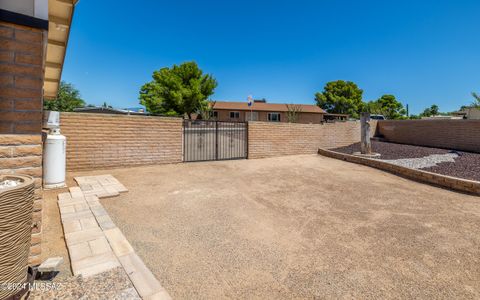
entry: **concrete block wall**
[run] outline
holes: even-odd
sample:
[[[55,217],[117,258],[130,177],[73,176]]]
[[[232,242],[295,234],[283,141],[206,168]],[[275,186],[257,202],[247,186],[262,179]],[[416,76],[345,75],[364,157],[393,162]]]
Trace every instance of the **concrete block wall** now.
[[[41,128],[42,116],[42,94],[44,70],[44,60],[46,45],[47,33],[45,29],[36,28],[0,21],[0,174],[18,174],[34,176],[36,184],[30,257],[29,264],[35,265],[40,263],[42,227],[42,134]]]
[[[47,32],[44,30],[8,23],[0,21],[0,134],[41,134],[42,124],[42,102],[44,69],[43,62],[47,37]]]
[[[249,122],[248,140],[249,158],[258,158],[302,154],[316,154],[319,148],[332,148],[346,146],[360,141],[360,121],[349,121],[343,122],[316,124],[283,123],[263,122]],[[376,121],[371,121],[371,135],[373,135],[376,129]]]
[[[89,170],[103,168],[111,168],[153,164],[174,163],[182,161],[182,119],[177,118],[134,116],[84,113],[61,113],[61,133],[67,137],[67,170]]]
[[[400,120],[396,121],[392,120],[378,121],[377,131],[377,135],[384,137],[387,141],[391,142],[423,146],[451,149],[480,153],[480,120]]]

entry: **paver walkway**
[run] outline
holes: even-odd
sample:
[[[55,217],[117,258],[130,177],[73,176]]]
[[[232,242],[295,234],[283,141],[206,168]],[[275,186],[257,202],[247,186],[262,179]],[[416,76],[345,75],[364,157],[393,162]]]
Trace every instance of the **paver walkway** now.
[[[80,187],[71,187],[69,193],[58,194],[58,202],[68,250],[74,275],[80,275],[87,277],[106,272],[121,266],[126,272],[141,297],[145,299],[170,299],[169,295],[135,252],[126,238],[113,222],[99,201],[99,197],[111,197],[119,195],[119,193],[128,191],[120,182],[110,175],[101,175],[97,176],[74,177]]]

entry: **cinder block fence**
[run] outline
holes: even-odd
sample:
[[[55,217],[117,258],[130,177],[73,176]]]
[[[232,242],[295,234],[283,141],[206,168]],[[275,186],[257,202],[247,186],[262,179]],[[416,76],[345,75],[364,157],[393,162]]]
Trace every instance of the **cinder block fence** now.
[[[386,121],[379,121],[377,134],[383,137],[390,142],[431,147],[460,150],[480,153],[480,120],[388,120]]]
[[[267,122],[249,122],[248,143],[249,158],[260,158],[289,155],[304,154],[316,154],[319,148],[332,148],[346,146],[355,143],[360,142],[360,121],[350,121],[348,122],[342,122],[318,124],[277,123]],[[371,121],[371,135],[372,137],[376,129],[376,121]]]
[[[67,137],[67,170],[85,170],[143,165],[182,162],[182,119],[174,118],[116,115],[81,113],[61,113],[61,133]]]
[[[183,130],[182,119],[178,118],[134,116],[82,113],[61,113],[61,131],[67,138],[67,169],[71,171],[76,170],[89,170],[93,169],[182,162]],[[257,158],[301,154],[315,154],[320,147],[330,148],[349,145],[360,141],[360,122],[343,122],[320,124],[299,124],[260,122],[250,122],[248,126],[248,144],[249,158]],[[376,123],[372,121],[372,135],[375,130]]]

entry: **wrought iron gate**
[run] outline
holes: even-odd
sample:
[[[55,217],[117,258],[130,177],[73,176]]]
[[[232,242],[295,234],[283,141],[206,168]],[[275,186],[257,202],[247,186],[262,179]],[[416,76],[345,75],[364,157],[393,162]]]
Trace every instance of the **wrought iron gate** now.
[[[183,127],[183,160],[186,162],[201,161],[218,160],[241,159],[247,158],[248,148],[248,126],[246,122],[229,122],[215,121],[193,120],[184,120]]]

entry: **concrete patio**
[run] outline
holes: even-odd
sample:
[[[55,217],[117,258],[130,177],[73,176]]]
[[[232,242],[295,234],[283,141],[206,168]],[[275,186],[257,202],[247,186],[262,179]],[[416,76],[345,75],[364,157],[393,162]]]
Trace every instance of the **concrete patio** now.
[[[73,173],[72,176],[111,174],[126,186],[130,191],[117,197],[100,200],[114,222],[131,244],[136,252],[174,299],[201,298],[425,298],[480,298],[480,207],[479,198],[418,183],[367,167],[314,155],[303,155],[265,159],[165,165]]]

